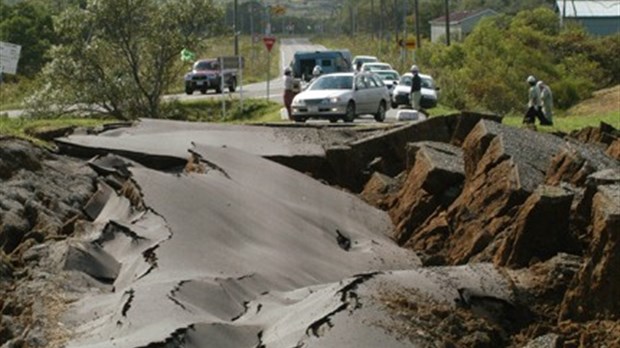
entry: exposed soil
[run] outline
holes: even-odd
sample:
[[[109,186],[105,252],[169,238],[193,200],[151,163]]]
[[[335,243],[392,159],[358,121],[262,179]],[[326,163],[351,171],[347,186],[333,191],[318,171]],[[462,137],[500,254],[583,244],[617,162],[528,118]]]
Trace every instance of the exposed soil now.
[[[326,158],[282,157],[274,159],[339,188],[344,187],[390,215],[394,228],[390,236],[400,246],[418,252],[430,273],[434,266],[493,263],[511,285],[512,299],[492,297],[462,288],[454,302],[437,301],[411,288],[384,288],[374,296],[393,320],[391,324],[371,323],[399,338],[424,347],[620,347],[620,235],[620,163],[615,156],[619,131],[607,125],[568,138],[505,127],[487,115],[464,114],[430,120],[424,123],[388,130],[357,133],[353,130],[313,135],[326,142]],[[88,165],[84,160],[41,149],[27,142],[11,138],[0,138],[0,305],[1,312],[0,345],[8,347],[62,347],[74,333],[62,322],[61,313],[86,293],[113,293],[118,270],[113,262],[96,264],[90,274],[83,265],[72,269],[71,262],[82,260],[71,254],[82,247],[76,241],[99,245],[107,232],[131,239],[132,247],[143,248],[144,268],[141,278],[159,265],[154,251],[166,235],[149,245],[119,223],[93,236],[92,220],[102,211],[96,196],[117,193],[134,212],[146,212],[141,191],[121,164],[126,159],[106,158],[97,165]],[[228,172],[192,152],[184,169],[191,176],[215,171],[230,181]],[[349,236],[351,231],[334,230],[333,240],[340,252],[349,253],[360,248]],[[620,92],[619,86],[598,95],[612,104]],[[134,293],[128,290],[119,322],[124,321]],[[262,330],[258,338],[259,346],[264,346]],[[157,157],[145,158],[145,163],[152,163]],[[245,275],[236,280],[249,279],[254,275]]]

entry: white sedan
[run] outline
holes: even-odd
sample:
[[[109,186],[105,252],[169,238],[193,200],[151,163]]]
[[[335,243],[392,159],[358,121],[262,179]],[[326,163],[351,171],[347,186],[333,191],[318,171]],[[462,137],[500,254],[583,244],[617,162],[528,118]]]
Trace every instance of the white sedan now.
[[[361,68],[362,71],[368,71],[387,70],[393,70],[392,66],[388,63],[380,62],[367,62],[369,63],[364,63]]]
[[[296,95],[292,103],[292,119],[297,122],[304,122],[310,118],[316,118],[327,119],[331,122],[337,122],[340,118],[347,122],[352,122],[358,115],[372,114],[377,122],[383,122],[390,103],[390,98],[388,90],[381,80],[374,74],[365,72],[357,73],[350,72],[348,73],[338,73],[323,75],[315,81],[304,91]]]

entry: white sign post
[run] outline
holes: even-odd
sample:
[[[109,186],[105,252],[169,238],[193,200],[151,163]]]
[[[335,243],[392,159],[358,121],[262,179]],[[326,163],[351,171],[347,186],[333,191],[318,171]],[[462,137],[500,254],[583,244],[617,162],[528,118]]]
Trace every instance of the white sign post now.
[[[21,46],[14,44],[0,41],[0,73],[15,74],[17,73],[17,69],[18,61],[20,56]]]

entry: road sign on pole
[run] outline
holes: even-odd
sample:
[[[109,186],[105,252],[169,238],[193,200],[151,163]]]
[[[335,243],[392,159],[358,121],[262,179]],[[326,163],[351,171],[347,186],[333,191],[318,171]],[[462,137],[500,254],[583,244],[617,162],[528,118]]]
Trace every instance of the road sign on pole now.
[[[265,36],[264,38],[263,36],[263,41],[268,51],[271,52],[271,50],[276,41],[276,38],[272,36]]]

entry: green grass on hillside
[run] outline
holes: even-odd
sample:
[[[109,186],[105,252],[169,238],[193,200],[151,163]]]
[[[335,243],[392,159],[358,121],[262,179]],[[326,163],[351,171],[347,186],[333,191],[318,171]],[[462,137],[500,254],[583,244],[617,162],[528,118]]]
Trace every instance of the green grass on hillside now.
[[[223,109],[221,100],[207,99],[200,99],[181,102],[177,101],[167,104],[163,113],[165,118],[177,120],[197,121],[202,122],[222,122],[226,123],[255,122],[271,122],[280,120],[280,111],[282,104],[262,99],[244,99],[242,109],[240,100],[235,98],[225,100],[225,106]]]
[[[567,133],[590,126],[594,127],[598,127],[602,121],[611,125],[617,129],[620,129],[620,111],[603,114],[583,116],[556,116],[553,118],[554,124],[553,126],[539,126],[537,122],[537,128],[539,131],[550,132],[563,132]],[[510,116],[508,117],[504,117],[503,122],[508,125],[518,127],[522,127],[523,116]]]

